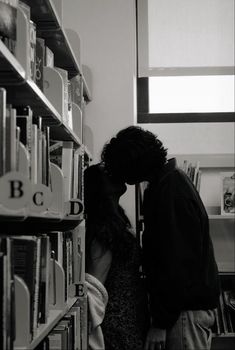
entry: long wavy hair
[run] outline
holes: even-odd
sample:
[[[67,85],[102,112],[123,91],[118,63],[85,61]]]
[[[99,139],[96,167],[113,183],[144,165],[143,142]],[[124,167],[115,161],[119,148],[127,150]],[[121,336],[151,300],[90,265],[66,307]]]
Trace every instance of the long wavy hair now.
[[[129,220],[125,213],[124,209],[118,204],[115,205],[115,203],[106,191],[106,184],[105,180],[108,175],[104,173],[105,171],[103,166],[99,164],[92,165],[85,170],[84,175],[84,202],[86,221],[86,259],[87,264],[91,258],[90,251],[91,244],[95,239],[103,248],[103,252],[109,249],[112,253],[113,257],[117,257],[121,259],[126,259],[130,251],[132,235],[130,232],[131,225]]]

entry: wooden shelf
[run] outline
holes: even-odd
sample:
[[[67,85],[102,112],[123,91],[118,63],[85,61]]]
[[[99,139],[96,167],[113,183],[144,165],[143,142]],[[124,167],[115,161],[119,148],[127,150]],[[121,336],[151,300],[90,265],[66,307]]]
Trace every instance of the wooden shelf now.
[[[68,118],[64,104],[65,90],[65,83],[62,74],[50,74],[49,67],[44,67],[44,87],[43,92],[31,77],[28,58],[28,31],[30,26],[22,11],[18,9],[17,26],[17,34],[22,33],[22,40],[18,34],[17,56],[13,55],[0,39],[0,86],[6,89],[7,103],[13,108],[20,106],[30,106],[33,112],[33,117],[41,117],[43,125],[50,127],[50,140],[61,141],[73,141],[78,154],[82,156],[81,166],[84,167],[84,157],[88,163],[91,159],[91,154],[82,143],[82,113],[85,106],[91,99],[91,93],[89,89],[90,77],[85,68],[83,73],[80,63],[80,45],[75,45],[80,39],[76,32],[63,28],[63,21],[62,0],[23,0],[30,8],[32,21],[36,24],[36,31],[37,37],[45,39],[45,43],[53,52],[55,66],[68,71],[68,79],[80,74],[83,82],[83,97],[81,101],[82,111],[71,111],[74,130],[67,125],[72,126],[72,121]],[[31,164],[28,150],[19,142],[20,166],[19,174],[22,175],[22,187],[26,186],[15,199],[21,198],[22,202],[18,205],[8,204],[5,197],[1,195],[0,212],[1,236],[6,237],[25,235],[55,234],[72,230],[80,230],[79,224],[84,225],[83,203],[74,198],[65,202],[64,175],[59,167],[50,162],[50,190],[38,184],[31,183],[29,171]],[[36,287],[34,294],[18,276],[11,276],[15,281],[15,289],[14,300],[7,300],[17,311],[10,330],[12,334],[13,327],[16,335],[14,350],[33,350],[38,346],[68,312],[79,298],[73,297],[76,293],[75,285],[69,286],[68,295],[73,296],[65,302],[65,278],[67,271],[54,260],[50,259],[50,252],[47,252],[47,276],[50,280],[48,298],[55,303],[50,305],[49,315],[45,324],[40,324],[37,329],[32,331],[32,315],[34,328],[36,313],[32,314],[30,301],[32,296],[36,297]],[[82,316],[81,340],[84,349],[87,348],[87,336],[85,327],[87,323],[87,306],[86,301],[84,297]],[[83,282],[85,274],[84,266],[85,258],[83,254],[82,263],[82,272],[77,275],[75,271],[73,277],[78,281],[82,275]],[[37,204],[34,198],[38,192],[42,195],[42,202]],[[78,233],[84,247],[85,245],[84,238],[85,229]],[[7,180],[8,172],[0,178],[4,188]],[[53,268],[55,267],[55,285],[53,289],[51,281]],[[10,278],[4,281],[4,288],[11,289]],[[6,264],[11,257],[7,250]],[[59,291],[55,298],[51,298],[54,291]],[[17,179],[21,186],[21,176]],[[75,239],[74,232],[70,240]],[[80,186],[80,181],[77,185],[77,178],[75,186]],[[44,143],[43,139],[42,144],[44,153]],[[75,248],[71,253],[76,254]],[[12,240],[7,238],[6,242]],[[33,135],[37,135],[36,131]]]
[[[62,310],[50,310],[48,321],[46,324],[41,324],[38,329],[36,337],[33,340],[28,347],[14,347],[14,350],[33,350],[50,332],[56,325],[60,320],[70,309],[75,303],[76,302],[78,298],[70,298],[67,302],[65,308]]]
[[[42,115],[51,117],[51,122],[55,124],[61,123],[61,117],[54,107],[35,83],[31,80],[26,78],[26,74],[24,70],[16,59],[0,39],[0,82],[1,86],[7,88],[7,94],[8,102],[14,104],[15,106],[20,105],[30,105],[35,113]]]
[[[77,226],[85,219],[82,213],[78,219],[71,218],[51,217],[39,216],[18,217],[16,216],[0,217],[1,227],[1,232],[4,232],[4,234],[12,234],[10,233],[19,234],[35,234],[43,232],[46,233],[54,231],[65,231],[74,229]],[[20,225],[18,224],[20,220]]]
[[[14,106],[30,105],[35,115],[41,115],[43,122],[50,126],[51,130],[51,137],[57,140],[70,141],[74,141],[77,146],[81,146],[81,141],[77,135],[68,127],[62,124],[61,117],[56,109],[39,88],[33,80],[26,79],[26,75],[24,70],[16,59],[6,47],[0,39],[0,86],[7,88],[7,97],[8,103],[10,103]]]

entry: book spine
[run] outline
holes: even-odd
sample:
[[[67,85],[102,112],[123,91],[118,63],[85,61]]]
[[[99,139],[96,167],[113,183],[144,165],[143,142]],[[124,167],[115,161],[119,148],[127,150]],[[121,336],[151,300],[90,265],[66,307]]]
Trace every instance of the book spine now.
[[[35,258],[35,269],[34,274],[35,278],[34,282],[35,284],[34,297],[34,305],[33,310],[34,308],[33,319],[33,337],[35,337],[37,332],[38,323],[39,315],[38,317],[39,299],[39,291],[40,271],[40,262],[41,242],[41,237],[37,237],[36,241]]]
[[[30,76],[33,81],[36,81],[36,25],[31,19],[29,22],[29,32],[30,44],[29,48],[30,56]]]
[[[16,110],[14,109],[10,106],[8,106],[6,110],[6,172],[15,171],[16,169]]]
[[[0,176],[2,176],[5,174],[6,168],[6,91],[4,88],[0,88]]]
[[[45,66],[49,67],[54,68],[54,54],[50,48],[46,46],[45,47]]]
[[[37,184],[38,182],[38,134],[37,125],[33,124],[32,127],[32,140],[31,159],[31,179],[32,183]]]
[[[43,70],[45,63],[44,64],[45,50],[45,43],[44,39],[40,38],[36,38],[36,66],[35,81],[39,88],[43,91],[43,86],[44,74]]]
[[[1,0],[0,3],[0,39],[7,47],[12,54],[15,54],[16,38],[16,16],[17,18],[16,10],[18,5],[18,1],[7,1]]]
[[[62,159],[62,171],[64,176],[65,192],[65,201],[69,201],[71,199],[72,193],[72,181],[73,161],[73,142],[68,142],[63,142]]]

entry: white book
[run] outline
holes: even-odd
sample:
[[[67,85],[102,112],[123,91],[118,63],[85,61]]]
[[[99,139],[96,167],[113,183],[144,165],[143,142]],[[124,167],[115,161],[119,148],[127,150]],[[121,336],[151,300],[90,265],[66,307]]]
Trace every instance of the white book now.
[[[1,176],[5,174],[6,162],[6,91],[4,88],[0,88],[0,176]]]
[[[76,199],[78,198],[78,194],[79,178],[79,156],[80,150],[78,149],[74,151],[73,168],[73,190],[72,197]]]
[[[33,81],[36,81],[36,24],[32,21],[30,19],[29,24],[29,31],[30,45],[29,49],[30,55],[30,76]]]
[[[37,170],[37,179],[39,184],[42,184],[42,158],[43,160],[42,153],[42,130],[38,128],[37,127],[38,139],[38,160],[37,158],[38,163]]]
[[[58,232],[58,253],[57,253],[58,255],[57,260],[61,267],[62,265],[63,267],[63,238],[64,240],[63,236],[63,232]]]
[[[56,69],[60,74],[63,80],[63,102],[64,100],[63,107],[63,114],[62,119],[63,117],[63,123],[68,126],[72,125],[71,124],[70,120],[69,122],[68,104],[69,100],[68,91],[68,72],[65,70],[61,68],[55,67],[55,71]]]
[[[35,275],[35,284],[34,301],[34,305],[33,324],[33,337],[35,337],[37,333],[38,321],[39,314],[38,316],[39,310],[39,291],[40,271],[40,265],[41,245],[41,237],[37,237],[36,240],[37,244],[36,253]]]
[[[235,215],[235,170],[232,171],[220,172],[221,190],[221,215],[226,215],[234,217]]]
[[[33,113],[32,109],[28,106],[24,106],[26,107],[17,107],[16,125],[20,127],[20,140],[25,146],[29,153],[29,158],[30,160],[29,165],[30,179],[31,177],[31,154],[32,134],[32,123]]]
[[[22,1],[19,1],[19,5],[17,9],[17,29],[16,52],[15,54],[17,59],[22,66],[26,72],[26,76],[31,78],[31,63],[30,56],[31,58],[30,35],[30,7]]]
[[[70,80],[71,88],[71,96],[72,102],[76,103],[81,109],[82,105],[83,89],[83,83],[82,76],[78,74]]]
[[[16,171],[17,166],[16,159],[16,110],[14,109],[9,105],[6,110],[6,172],[15,171]]]
[[[40,323],[46,323],[49,316],[49,296],[50,292],[49,288],[50,264],[50,240],[48,235],[43,235],[41,238],[41,257],[40,263],[41,261],[40,272],[40,287],[39,285],[40,291],[40,307],[44,309],[40,311]]]
[[[50,48],[46,46],[45,47],[45,66],[48,67],[54,68],[54,54]]]
[[[37,184],[38,182],[38,133],[37,126],[36,124],[32,124],[32,136],[31,155],[31,181],[33,184]]]
[[[20,136],[20,127],[17,126],[16,129],[16,171],[19,171],[19,152]]]
[[[73,259],[74,265],[73,276],[73,280],[75,284],[77,284],[81,282],[82,268],[83,258],[83,254],[81,244],[81,237],[79,237],[78,232],[75,230],[74,230],[72,235],[73,245]]]
[[[64,178],[65,192],[65,201],[69,201],[71,199],[72,195],[72,184],[73,164],[73,142],[71,141],[66,141],[68,142],[63,142],[62,159],[62,170]]]

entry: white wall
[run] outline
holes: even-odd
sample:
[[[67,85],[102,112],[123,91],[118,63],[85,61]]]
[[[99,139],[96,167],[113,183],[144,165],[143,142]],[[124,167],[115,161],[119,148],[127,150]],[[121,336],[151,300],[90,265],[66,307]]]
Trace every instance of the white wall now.
[[[85,122],[93,136],[93,149],[89,150],[92,152],[94,162],[99,161],[100,153],[105,142],[107,141],[121,129],[129,125],[133,124],[135,112],[135,73],[136,69],[135,50],[135,15],[134,0],[63,0],[64,24],[64,28],[70,28],[78,32],[81,40],[81,55],[82,63],[87,65],[91,69],[92,75],[92,101],[87,106],[86,111]],[[134,225],[134,187],[129,187],[127,193],[121,202]]]
[[[234,123],[183,123],[181,124],[141,124],[142,127],[149,130],[158,135],[161,140],[168,149],[168,152],[172,154],[213,154],[234,153],[235,147],[235,141],[234,137],[235,133],[235,127]]]
[[[81,50],[82,62],[90,67],[93,81],[92,88],[93,101],[87,105],[85,122],[93,135],[93,150],[94,162],[99,161],[100,152],[105,142],[120,129],[134,123],[136,119],[135,102],[135,73],[136,69],[135,52],[135,17],[134,0],[63,0],[64,10],[64,26],[75,30],[79,33],[81,40]],[[234,153],[234,124],[211,124],[142,124],[142,126],[157,134],[171,153],[177,154],[204,153]],[[134,224],[134,189],[129,187],[128,192],[123,198],[122,203]]]

